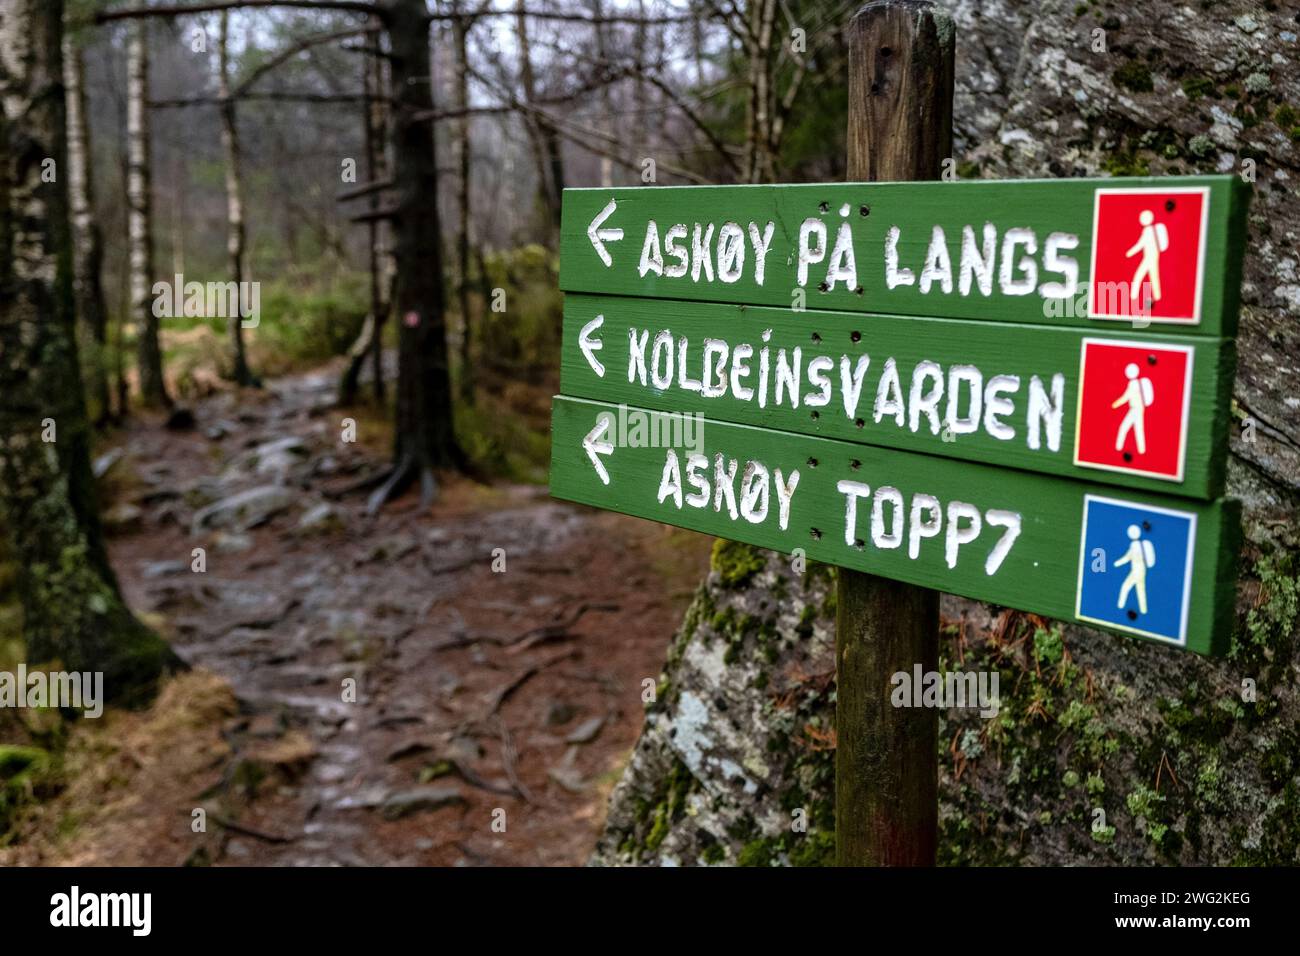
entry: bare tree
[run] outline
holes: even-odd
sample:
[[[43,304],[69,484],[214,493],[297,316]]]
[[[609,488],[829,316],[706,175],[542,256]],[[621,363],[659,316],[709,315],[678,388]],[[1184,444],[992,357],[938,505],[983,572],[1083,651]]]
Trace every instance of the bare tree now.
[[[227,219],[227,251],[231,276],[237,291],[236,301],[242,305],[246,232],[241,172],[241,158],[235,100],[231,92],[228,36],[229,12],[222,10],[219,19],[218,58],[218,94],[221,123],[221,141],[224,154]],[[232,378],[241,386],[256,385],[257,381],[248,366],[242,328],[242,308],[236,307],[228,318],[233,363]]]
[[[771,127],[772,51],[773,26],[776,14],[776,0],[756,0],[747,7],[748,23],[746,33],[749,62],[749,95],[747,107],[747,153],[745,167],[747,181],[756,183],[774,176]]]
[[[68,184],[72,228],[74,293],[76,313],[85,332],[83,340],[89,346],[85,364],[89,374],[88,393],[94,405],[94,421],[99,425],[111,418],[107,360],[107,308],[100,274],[103,256],[102,239],[93,205],[93,189],[89,164],[91,148],[87,117],[83,59],[80,45],[70,33],[65,33],[63,40],[63,61],[67,116]]]
[[[539,181],[539,193],[546,216],[547,228],[553,241],[558,235],[561,216],[561,198],[564,185],[564,172],[560,136],[555,124],[546,112],[536,108],[539,99],[528,26],[529,13],[523,0],[516,0],[515,13],[516,36],[519,47],[519,75],[523,104],[526,108],[524,115],[525,126],[534,142]]]
[[[137,325],[138,369],[142,401],[148,407],[171,405],[163,374],[158,321],[153,311],[150,295],[153,271],[151,173],[148,104],[148,21],[140,18],[131,24],[128,46],[128,92],[127,115],[128,153],[128,234],[130,273],[131,313]]]
[[[594,26],[595,44],[598,59],[602,66],[608,66],[610,62],[610,52],[608,44],[609,27],[604,22],[604,14],[602,0],[590,0],[590,6],[593,19],[597,21]],[[612,84],[605,84],[601,90],[602,133],[613,137],[615,131],[613,127],[615,120]],[[613,161],[611,156],[600,156],[600,182],[603,187],[613,187]]]
[[[63,667],[79,671],[103,671],[107,694],[114,699],[136,699],[154,686],[161,672],[180,664],[166,643],[133,616],[122,599],[102,541],[90,464],[90,436],[76,351],[72,303],[71,234],[65,178],[56,173],[67,166],[65,101],[60,89],[63,0],[0,0],[0,185],[0,353],[0,527],[16,530],[8,542],[16,557],[27,659],[36,662],[59,661]]]

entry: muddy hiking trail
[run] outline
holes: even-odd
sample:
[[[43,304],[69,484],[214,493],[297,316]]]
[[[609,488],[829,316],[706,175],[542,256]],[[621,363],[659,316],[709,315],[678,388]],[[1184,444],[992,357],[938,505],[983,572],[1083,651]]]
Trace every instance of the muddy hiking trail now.
[[[572,865],[585,863],[597,838],[608,794],[642,726],[644,680],[658,678],[670,640],[708,561],[709,538],[551,500],[545,487],[447,479],[434,506],[421,512],[415,491],[368,517],[365,493],[347,490],[385,465],[378,448],[342,440],[342,420],[351,413],[335,407],[336,370],[324,369],[271,382],[263,391],[222,392],[193,404],[194,422],[179,431],[140,421],[119,434],[95,463],[105,485],[112,560],[132,607],[167,634],[193,672],[174,679],[148,714],[114,714],[99,727],[78,727],[72,751],[98,772],[57,797],[45,823],[58,817],[58,838],[24,840],[8,851],[12,862],[283,865]]]

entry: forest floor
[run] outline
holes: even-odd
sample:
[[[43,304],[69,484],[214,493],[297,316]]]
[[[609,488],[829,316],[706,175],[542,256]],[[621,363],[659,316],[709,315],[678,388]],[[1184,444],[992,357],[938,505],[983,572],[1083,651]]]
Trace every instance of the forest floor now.
[[[551,500],[543,487],[446,478],[435,506],[422,512],[414,492],[367,518],[364,492],[345,490],[385,464],[385,429],[334,405],[335,368],[274,381],[263,391],[223,392],[196,402],[193,426],[173,431],[143,418],[119,434],[97,462],[111,504],[106,509],[112,559],[132,606],[166,634],[193,671],[170,680],[152,708],[76,722],[64,754],[65,788],[30,814],[15,845],[0,851],[0,863],[322,865],[572,865],[585,863],[603,819],[605,802],[643,722],[643,681],[657,679],[673,630],[708,562],[709,538]],[[344,418],[355,415],[361,441],[343,442]],[[205,548],[206,570],[194,571],[194,548]]]

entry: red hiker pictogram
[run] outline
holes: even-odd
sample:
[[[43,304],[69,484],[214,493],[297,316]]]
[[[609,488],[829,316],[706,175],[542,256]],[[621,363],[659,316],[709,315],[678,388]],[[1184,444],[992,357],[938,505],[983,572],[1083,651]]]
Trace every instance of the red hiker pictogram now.
[[[1144,321],[1198,323],[1200,318],[1206,226],[1209,198],[1207,190],[1198,187],[1153,190],[1097,188],[1095,195],[1092,265],[1088,288],[1090,317]]]
[[[1085,339],[1081,347],[1079,400],[1076,427],[1075,463],[1082,466],[1176,480],[1182,480],[1193,352],[1193,347],[1114,340]]]

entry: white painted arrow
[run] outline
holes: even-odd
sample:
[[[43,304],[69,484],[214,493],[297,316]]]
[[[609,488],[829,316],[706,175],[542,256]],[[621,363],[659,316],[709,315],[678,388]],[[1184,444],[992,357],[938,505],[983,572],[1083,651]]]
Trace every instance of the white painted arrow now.
[[[606,249],[603,242],[623,240],[624,232],[622,228],[601,228],[604,222],[616,210],[616,200],[612,198],[609,202],[592,221],[587,230],[587,234],[594,248],[606,267],[612,267],[612,259],[610,254]]]
[[[597,424],[584,438],[582,443],[585,450],[603,484],[609,485],[610,479],[604,464],[598,456],[612,454],[615,445],[609,440],[600,437],[607,432],[613,420],[611,415],[604,413],[598,417]]]
[[[605,371],[604,365],[594,356],[594,352],[601,350],[604,346],[600,338],[591,338],[591,334],[601,327],[605,318],[601,313],[582,327],[579,336],[579,347],[597,376],[603,378]]]

